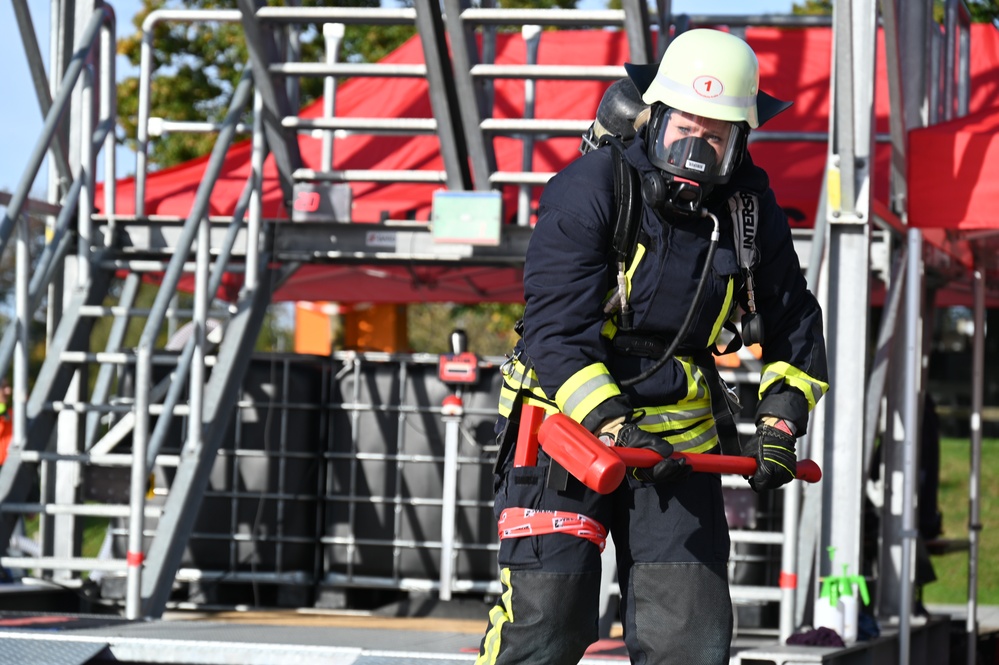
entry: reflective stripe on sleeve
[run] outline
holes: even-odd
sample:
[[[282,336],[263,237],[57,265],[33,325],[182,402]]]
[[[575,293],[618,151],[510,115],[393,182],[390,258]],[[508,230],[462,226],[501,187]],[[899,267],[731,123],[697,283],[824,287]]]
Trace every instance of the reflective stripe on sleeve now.
[[[809,412],[813,409],[821,397],[828,389],[828,383],[817,380],[806,373],[785,362],[781,361],[768,364],[762,370],[759,392],[759,397],[762,399],[766,391],[776,382],[781,381],[803,393],[808,403]]]
[[[501,373],[503,377],[498,406],[498,411],[501,416],[509,418],[514,409],[518,395],[523,401],[543,407],[548,414],[555,413],[559,410],[541,388],[535,372],[517,359],[512,359],[501,367]]]
[[[558,390],[555,396],[555,401],[562,412],[579,423],[595,408],[604,401],[620,394],[620,389],[603,363],[594,363],[580,370],[570,377]]]

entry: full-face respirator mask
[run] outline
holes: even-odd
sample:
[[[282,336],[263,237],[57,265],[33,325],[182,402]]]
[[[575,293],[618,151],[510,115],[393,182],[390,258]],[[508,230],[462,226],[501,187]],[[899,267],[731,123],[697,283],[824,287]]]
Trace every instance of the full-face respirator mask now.
[[[747,131],[737,123],[700,117],[677,110],[663,104],[655,104],[646,134],[648,160],[657,168],[643,177],[641,189],[644,202],[659,212],[700,217],[706,200],[716,184],[726,184],[738,165],[745,147]]]

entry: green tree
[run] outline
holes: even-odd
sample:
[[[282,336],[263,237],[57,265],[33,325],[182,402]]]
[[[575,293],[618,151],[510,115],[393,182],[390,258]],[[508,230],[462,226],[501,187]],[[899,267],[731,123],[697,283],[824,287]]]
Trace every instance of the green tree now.
[[[831,15],[833,8],[833,0],[806,0],[802,3],[794,3],[792,7],[792,13],[796,15]]]
[[[973,22],[980,23],[989,23],[999,18],[999,4],[994,0],[965,0],[967,6]],[[944,3],[938,0],[935,4],[934,11],[938,21],[943,21]]]
[[[450,353],[450,331],[457,329],[466,330],[469,350],[481,356],[499,356],[510,352],[518,339],[513,326],[523,313],[523,305],[485,303],[473,306],[448,303],[429,303],[410,306],[407,312],[410,348],[415,351],[429,353]]]

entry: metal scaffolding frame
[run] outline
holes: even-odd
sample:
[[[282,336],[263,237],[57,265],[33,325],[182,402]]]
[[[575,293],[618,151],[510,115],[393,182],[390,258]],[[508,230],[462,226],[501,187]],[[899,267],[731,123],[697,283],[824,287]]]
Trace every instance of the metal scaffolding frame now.
[[[41,512],[44,560],[2,555],[2,565],[56,571],[103,570],[127,574],[126,617],[159,616],[165,607],[245,371],[246,363],[274,288],[303,261],[460,261],[488,265],[521,265],[530,230],[524,210],[496,248],[475,248],[459,256],[434,244],[426,229],[379,227],[406,239],[409,253],[368,255],[351,224],[340,225],[336,247],[324,245],[322,224],[273,224],[260,217],[263,156],[274,155],[285,200],[291,202],[297,184],[315,182],[438,182],[453,190],[491,190],[504,185],[540,186],[554,174],[534,171],[528,158],[519,172],[498,172],[491,139],[514,136],[529,147],[538,139],[582,134],[591,120],[535,120],[528,100],[526,118],[500,121],[491,117],[491,84],[498,79],[523,79],[529,95],[537,79],[612,80],[624,75],[623,67],[525,65],[500,67],[489,60],[496,25],[617,27],[627,32],[632,62],[649,62],[667,43],[666,28],[693,25],[789,24],[787,17],[672,17],[668,0],[661,0],[654,20],[643,0],[625,0],[622,11],[507,10],[472,7],[469,0],[416,1],[411,9],[382,9],[269,7],[261,0],[239,0],[238,10],[156,10],[142,24],[135,217],[114,214],[114,177],[105,183],[106,217],[93,216],[94,163],[103,148],[107,174],[114,174],[114,13],[103,5],[79,28],[74,55],[50,77],[59,83],[49,96],[26,1],[15,0],[15,9],[46,123],[24,178],[8,201],[0,229],[0,253],[17,231],[16,325],[5,331],[0,351],[0,375],[14,362],[14,442],[0,474],[0,541],[6,544],[21,513]],[[841,0],[834,15],[833,89],[823,201],[807,265],[827,315],[833,390],[816,412],[806,451],[823,462],[827,481],[817,488],[785,491],[781,570],[803,580],[795,590],[754,591],[755,597],[781,602],[780,639],[800,625],[821,577],[833,572],[821,552],[835,546],[838,564],[860,571],[860,514],[881,398],[888,392],[901,428],[885,434],[899,454],[887,454],[886,469],[903,480],[901,511],[883,532],[879,615],[898,617],[901,644],[908,645],[912,585],[913,491],[922,379],[925,249],[918,231],[906,228],[904,154],[907,130],[968,112],[967,10],[961,0],[947,0],[944,30],[930,31],[929,3],[883,1],[880,15],[888,48],[891,95],[892,211],[879,210],[872,202],[874,57],[879,5],[873,0]],[[239,21],[251,57],[224,121],[219,127],[150,118],[152,38],[160,22]],[[432,119],[337,118],[331,98],[322,119],[298,119],[284,80],[303,76],[324,77],[330,92],[336,76],[421,76],[429,81]],[[413,24],[422,36],[425,65],[406,66],[338,62],[336,30],[326,35],[330,50],[322,63],[285,62],[275,33],[301,25],[332,26],[350,24]],[[148,143],[161,131],[213,131],[219,136],[190,214],[183,220],[150,219],[145,213]],[[434,134],[440,139],[443,173],[333,170],[332,131],[374,134]],[[904,354],[866,364],[868,302],[856,294],[871,292],[871,246],[881,235],[900,257],[890,273],[893,311],[878,340],[904,338]],[[254,170],[232,218],[208,219],[208,205],[226,149],[253,104]],[[78,557],[74,526],[82,515],[112,515],[129,520],[125,560],[108,562]],[[45,155],[50,155],[61,199],[40,206],[53,231],[32,275],[24,213],[34,206],[28,195]],[[84,504],[75,498],[80,463],[123,466],[130,471],[129,501],[119,506]],[[183,274],[194,273],[197,288],[189,318],[194,331],[177,355],[164,354],[159,334],[166,318],[177,314],[173,293]],[[66,296],[55,299],[47,358],[27,395],[28,325],[48,289]],[[297,134],[317,130],[329,137],[323,171],[303,169]],[[149,470],[166,462],[177,470],[163,507],[145,505]],[[245,285],[237,303],[211,312],[211,300],[226,270],[245,272]],[[151,310],[134,308],[135,289],[146,272],[163,273],[162,287]],[[180,416],[191,424],[181,453],[166,460],[160,453],[169,424]],[[984,277],[975,272],[975,354],[981,354]],[[100,317],[114,320],[103,354],[90,352],[92,324]],[[973,448],[980,455],[981,372],[974,377]],[[122,349],[126,325],[139,317],[146,319],[138,349]],[[125,400],[110,393],[126,367],[134,371],[134,395]],[[972,483],[971,568],[977,567],[977,479]],[[130,271],[114,307],[105,306],[115,273]],[[223,319],[224,334],[216,350],[209,341],[210,320]],[[976,633],[973,575],[969,603],[969,637]],[[757,132],[753,140],[815,139]],[[35,478],[41,478],[40,502],[26,503]],[[65,127],[86,138],[71,150]],[[538,31],[523,31],[527,46],[537,48]],[[449,576],[435,587],[447,594],[456,589]],[[85,395],[88,372],[97,370],[95,389]],[[801,18],[797,25],[827,24],[829,19]],[[171,370],[167,379],[153,380],[160,364]],[[121,456],[112,451],[126,438],[132,446]],[[144,528],[146,515],[157,517],[155,532]]]

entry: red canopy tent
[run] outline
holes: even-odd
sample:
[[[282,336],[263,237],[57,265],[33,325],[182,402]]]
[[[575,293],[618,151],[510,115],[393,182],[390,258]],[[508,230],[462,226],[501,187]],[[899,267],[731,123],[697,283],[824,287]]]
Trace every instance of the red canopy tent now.
[[[907,153],[908,187],[908,223],[924,230],[928,240],[945,248],[966,266],[974,266],[986,273],[986,284],[991,287],[999,281],[999,137],[999,31],[987,24],[972,25],[971,92],[970,111],[967,116],[909,132]]]
[[[919,227],[936,227],[966,231],[989,229],[999,230],[999,99],[996,106],[955,120],[911,132],[909,139],[909,223]]]
[[[329,300],[343,303],[442,301],[467,302],[517,302],[521,301],[520,270],[474,267],[304,265],[276,292],[277,300]],[[745,36],[760,57],[761,87],[779,98],[795,100],[794,106],[768,123],[764,130],[826,133],[828,129],[831,28],[749,28]],[[769,172],[773,189],[794,226],[810,227],[814,220],[826,157],[825,141],[770,142],[760,133],[750,148],[755,161]],[[430,118],[432,114],[427,86],[423,79],[355,78],[338,88],[337,114],[346,117]],[[403,169],[444,170],[436,136],[399,137],[354,135],[335,141],[334,167],[338,169]],[[376,222],[386,219],[428,219],[434,185],[354,182],[354,222]],[[625,35],[619,31],[560,31],[543,32],[538,57],[539,64],[620,64],[628,59]],[[187,216],[208,160],[203,158],[150,174],[147,184],[146,214]],[[606,84],[595,82],[541,80],[537,82],[535,118],[591,119]],[[999,36],[990,25],[975,25],[972,30],[972,111],[978,111],[999,94]],[[246,141],[230,148],[211,200],[210,214],[230,215],[249,175],[251,147]],[[578,156],[578,138],[555,138],[535,142],[533,162],[536,171],[556,171]],[[502,79],[494,81],[494,118],[523,118],[524,82]],[[271,219],[287,218],[273,160],[266,160],[264,176],[264,216]],[[883,44],[879,36],[876,86],[876,132],[887,133],[889,103]],[[493,143],[499,170],[520,171],[523,145],[517,138],[497,137]],[[496,64],[524,64],[526,45],[517,33],[498,35]],[[889,147],[883,144],[876,149],[874,196],[886,201]],[[421,63],[424,55],[417,36],[385,58],[384,63]],[[117,214],[128,214],[134,210],[134,178],[117,182]],[[301,135],[298,141],[306,168],[319,168],[320,140]],[[517,190],[510,185],[503,190],[504,208],[509,221],[515,215]],[[323,106],[319,101],[302,110],[301,117],[319,117]],[[541,188],[532,193],[536,202]]]

